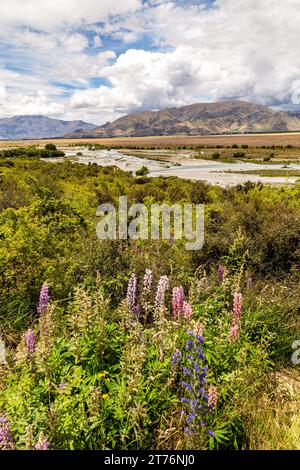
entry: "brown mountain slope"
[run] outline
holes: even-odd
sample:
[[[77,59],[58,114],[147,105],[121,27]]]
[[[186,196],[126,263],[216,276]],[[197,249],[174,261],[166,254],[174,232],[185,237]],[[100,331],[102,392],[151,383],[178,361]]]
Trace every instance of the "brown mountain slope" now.
[[[70,133],[66,137],[78,138],[89,137],[115,137],[169,135],[182,134],[188,135],[209,134],[215,134],[231,132],[259,132],[270,131],[275,132],[300,130],[300,118],[289,113],[276,111],[264,106],[238,101],[226,101],[222,102],[194,104],[176,108],[169,108],[157,111],[150,111],[133,114],[122,117],[111,123],[107,123],[86,132],[78,132]]]

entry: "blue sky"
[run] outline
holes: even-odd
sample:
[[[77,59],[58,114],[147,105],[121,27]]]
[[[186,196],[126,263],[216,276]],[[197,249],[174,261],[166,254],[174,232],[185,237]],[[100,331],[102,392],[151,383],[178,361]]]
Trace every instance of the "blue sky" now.
[[[82,119],[99,124],[131,112],[188,104],[195,102],[229,99],[240,99],[288,109],[298,109],[300,98],[300,56],[298,52],[300,11],[299,0],[286,0],[285,4],[272,0],[200,0],[196,1],[140,0],[25,0],[0,0],[0,117],[22,114],[40,114],[63,119]]]

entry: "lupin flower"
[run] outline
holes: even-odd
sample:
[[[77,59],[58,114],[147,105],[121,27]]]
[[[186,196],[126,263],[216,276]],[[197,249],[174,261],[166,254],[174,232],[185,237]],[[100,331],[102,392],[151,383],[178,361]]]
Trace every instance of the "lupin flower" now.
[[[189,302],[184,301],[182,307],[182,314],[184,318],[189,319],[193,316],[193,311],[191,306]]]
[[[46,310],[47,305],[49,301],[49,288],[46,282],[45,282],[42,287],[40,293],[38,306],[37,310],[40,314],[45,312]]]
[[[215,386],[211,386],[208,391],[208,405],[212,410],[216,408],[218,398],[217,391],[216,387]]]
[[[190,338],[186,341],[184,354],[182,358],[183,365],[182,370],[184,377],[182,384],[185,390],[185,393],[180,402],[185,404],[185,410],[183,414],[185,417],[185,433],[187,437],[192,435],[195,431],[197,426],[205,427],[206,425],[205,417],[211,410],[209,403],[209,395],[206,393],[205,388],[207,369],[204,364],[205,362],[205,357],[203,353],[202,346],[204,339],[199,333],[199,329],[197,327],[197,331],[188,331],[187,333]]]
[[[172,298],[173,318],[176,320],[178,320],[182,312],[184,300],[185,300],[184,290],[182,286],[178,286],[180,287],[173,287]]]
[[[253,286],[253,281],[252,277],[249,277],[247,280],[247,290],[251,290]]]
[[[217,272],[219,283],[222,284],[224,277],[225,269],[220,263],[217,268]]]
[[[230,337],[230,341],[234,343],[237,339],[239,331],[239,325],[235,325],[231,327],[229,337]]]
[[[243,297],[241,293],[234,293],[233,300],[233,325],[238,325],[240,322],[242,314],[242,309]]]
[[[153,278],[152,272],[150,269],[146,269],[145,274],[143,280],[143,292],[149,294],[151,290]]]
[[[137,279],[135,274],[132,274],[130,278],[128,284],[127,293],[126,300],[127,298],[128,305],[131,311],[133,311],[134,307],[135,307],[136,299]]]
[[[199,320],[198,320],[196,324],[195,323],[194,332],[195,334],[200,336],[203,337],[203,327]]]
[[[165,306],[165,295],[169,285],[169,280],[168,276],[164,275],[165,276],[160,277],[157,288],[155,300],[155,307],[158,308],[164,308]]]
[[[46,437],[45,437],[43,432],[40,432],[39,439],[36,445],[35,444],[35,449],[38,450],[49,450],[49,443]]]
[[[13,450],[15,447],[14,441],[12,435],[10,428],[9,423],[4,413],[3,412],[0,416],[0,449],[5,450]]]
[[[172,357],[172,365],[175,366],[179,365],[181,361],[182,357],[182,352],[177,349],[176,349]]]
[[[27,354],[34,353],[36,348],[36,339],[34,331],[31,329],[29,329],[25,334],[25,338],[26,352]]]

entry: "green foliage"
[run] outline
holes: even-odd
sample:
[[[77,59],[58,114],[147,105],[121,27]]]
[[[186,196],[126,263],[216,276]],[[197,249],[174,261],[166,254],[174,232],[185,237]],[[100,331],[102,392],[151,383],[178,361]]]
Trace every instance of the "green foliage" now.
[[[141,168],[136,171],[136,176],[145,176],[149,174],[149,170],[148,167],[144,166],[141,167]]]
[[[40,161],[41,151],[50,153],[58,151],[53,146],[43,149],[31,148],[2,151],[0,162],[0,333],[7,346],[7,366],[1,366],[0,411],[6,413],[18,449],[33,449],[42,431],[54,449],[253,449],[253,440],[264,442],[264,426],[256,410],[265,402],[269,404],[263,416],[272,416],[274,391],[272,375],[280,367],[290,367],[291,343],[299,333],[300,186],[275,188],[250,183],[234,188],[212,187],[201,181],[195,182],[169,178],[137,178],[114,167],[75,165],[67,161],[57,164]],[[128,203],[205,203],[205,245],[200,252],[187,252],[182,241],[154,240],[98,240],[96,236],[96,207],[107,201],[118,206],[118,196],[128,195]],[[194,436],[185,436],[182,411],[187,411],[180,398],[185,397],[183,364],[172,365],[172,357],[176,350],[184,351],[188,331],[194,331],[200,321],[205,339],[203,350],[208,366],[205,390],[216,387],[218,396],[217,405],[207,416],[207,424],[203,429],[198,421]],[[167,294],[167,308],[161,313],[151,304],[149,316],[136,321],[124,300],[127,282],[133,271],[141,280],[146,269],[152,269],[155,286],[161,275],[168,274],[171,287],[183,285],[193,308],[193,318],[174,321],[171,309],[171,289]],[[243,292],[244,302],[240,331],[236,342],[230,341],[234,292]],[[36,310],[40,288],[45,280],[49,284],[51,301],[44,313],[38,315]],[[24,333],[29,327],[34,329],[37,340],[35,353],[26,353]],[[216,267],[220,262],[226,270],[222,283],[217,277]],[[252,289],[246,289],[249,276],[255,281]],[[276,407],[289,401],[281,394]],[[288,429],[291,416],[287,413],[283,418]],[[155,287],[151,292],[153,303]]]

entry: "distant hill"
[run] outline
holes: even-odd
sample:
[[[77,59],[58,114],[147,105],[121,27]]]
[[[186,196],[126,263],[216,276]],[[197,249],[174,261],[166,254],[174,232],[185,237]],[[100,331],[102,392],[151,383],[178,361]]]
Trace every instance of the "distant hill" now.
[[[54,119],[42,116],[15,116],[10,118],[4,118],[0,119],[0,139],[10,139],[12,140],[27,139],[51,138],[60,137],[67,133],[78,132],[88,132],[95,127],[95,125],[78,120],[79,121],[66,121]]]
[[[225,101],[213,103],[199,103],[181,107],[168,108],[157,111],[150,111],[127,115],[116,120],[90,130],[71,132],[65,137],[76,138],[83,138],[141,136],[170,135],[176,135],[180,134],[189,135],[229,133],[237,132],[241,133],[252,132],[264,132],[269,131],[273,132],[292,131],[300,131],[300,117],[293,113],[276,111],[264,106],[240,101]]]

